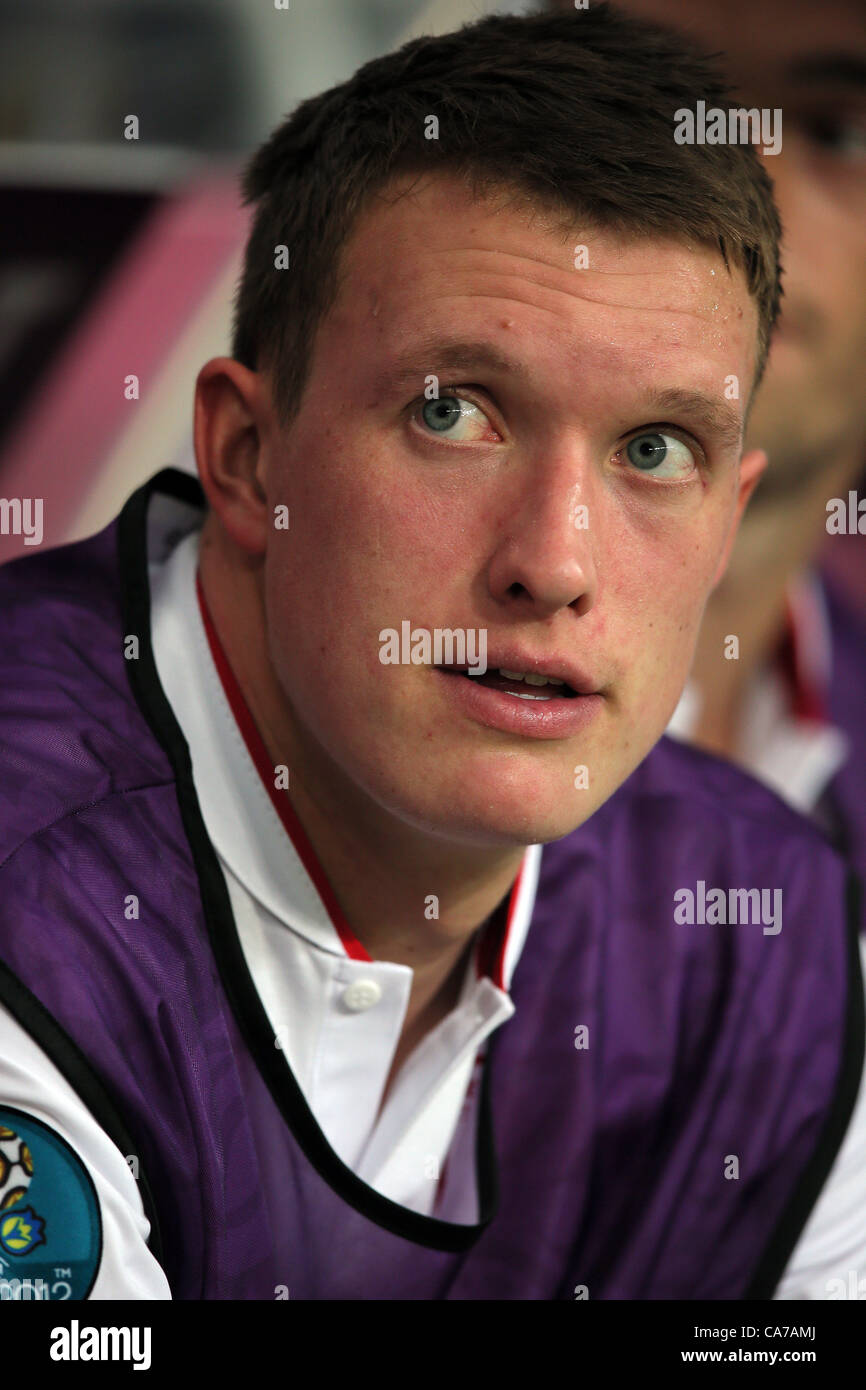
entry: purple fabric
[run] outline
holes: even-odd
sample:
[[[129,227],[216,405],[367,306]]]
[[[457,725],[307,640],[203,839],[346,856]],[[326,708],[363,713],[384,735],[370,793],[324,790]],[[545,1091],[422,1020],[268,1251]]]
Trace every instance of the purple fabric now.
[[[849,755],[831,783],[831,794],[840,820],[845,852],[862,880],[866,882],[866,624],[860,614],[834,585],[825,578],[824,587],[830,625],[832,652],[832,667],[829,700],[829,718],[845,732],[850,742]]]
[[[578,1284],[593,1298],[733,1299],[743,1297],[822,1136],[842,1069],[849,958],[844,907],[845,869],[812,827],[745,774],[666,739],[587,825],[544,850],[537,904],[512,989],[517,1014],[491,1038],[488,1066],[500,1189],[498,1214],[467,1251],[438,1250],[390,1231],[348,1202],[316,1169],[279,1111],[233,1011],[217,966],[172,766],[129,690],[115,525],[89,541],[0,568],[0,955],[84,1053],[126,1120],[157,1201],[167,1275],[176,1299],[273,1299],[280,1285],[295,1299],[571,1299]],[[766,936],[759,925],[676,925],[673,893],[700,880],[709,886],[783,889],[783,930]],[[574,1048],[575,1027],[588,1026],[589,1048]],[[138,921],[124,914],[131,893],[140,900]],[[724,1177],[730,1154],[738,1157],[739,1178]]]

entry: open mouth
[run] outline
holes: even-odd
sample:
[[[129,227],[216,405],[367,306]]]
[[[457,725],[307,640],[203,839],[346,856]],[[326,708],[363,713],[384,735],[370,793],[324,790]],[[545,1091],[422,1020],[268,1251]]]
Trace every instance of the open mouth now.
[[[502,670],[488,670],[482,675],[474,675],[465,667],[437,666],[438,670],[447,675],[464,677],[476,683],[526,701],[546,701],[578,698],[578,693],[562,679],[540,673],[524,673]]]

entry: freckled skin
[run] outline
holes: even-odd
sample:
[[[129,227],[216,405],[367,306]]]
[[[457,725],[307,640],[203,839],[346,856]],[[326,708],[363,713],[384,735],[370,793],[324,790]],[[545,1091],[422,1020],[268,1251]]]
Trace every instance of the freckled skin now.
[[[281,746],[289,749],[293,774],[335,815],[364,815],[384,838],[390,820],[463,845],[509,846],[559,838],[584,821],[625,779],[661,735],[683,687],[707,595],[721,573],[740,513],[766,460],[715,443],[693,422],[671,419],[706,447],[709,467],[667,486],[639,472],[624,458],[624,440],[659,417],[645,406],[649,393],[674,388],[702,390],[720,400],[730,371],[747,387],[753,374],[757,321],[744,281],[708,249],[625,239],[584,226],[567,238],[519,210],[473,200],[456,182],[436,178],[396,201],[379,200],[365,214],[346,249],[341,296],[319,331],[301,412],[286,434],[270,423],[261,429],[259,472],[271,516],[277,502],[290,506],[291,531],[247,530],[246,549],[264,551],[263,587],[268,646],[278,698]],[[381,665],[379,633],[404,621],[425,628],[486,628],[491,652],[502,643],[576,659],[606,696],[597,718],[579,738],[533,741],[456,718],[427,667]],[[422,363],[417,382],[396,394],[377,384],[383,368],[416,339],[437,336],[489,341],[527,366],[529,381],[485,369],[449,378],[444,363]],[[426,374],[441,370],[440,395],[462,385],[483,413],[479,442],[447,445],[419,423]],[[589,246],[590,269],[574,270],[575,243]],[[572,787],[576,764],[589,766],[589,790]],[[575,529],[574,506],[588,507],[589,528]]]

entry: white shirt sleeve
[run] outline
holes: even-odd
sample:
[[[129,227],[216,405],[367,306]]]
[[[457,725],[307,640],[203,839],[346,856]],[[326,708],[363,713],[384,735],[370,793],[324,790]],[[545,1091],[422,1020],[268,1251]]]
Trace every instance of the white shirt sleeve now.
[[[16,1107],[54,1130],[69,1144],[89,1173],[95,1188],[101,1212],[103,1235],[101,1259],[89,1299],[168,1300],[172,1297],[165,1273],[146,1245],[150,1228],[134,1176],[126,1160],[42,1048],[30,1036],[4,1006],[0,1005],[0,1106]]]
[[[774,1295],[775,1300],[813,1300],[866,1299],[866,1075],[864,1071],[851,1120],[833,1166]],[[860,940],[861,959],[866,979],[866,941]]]

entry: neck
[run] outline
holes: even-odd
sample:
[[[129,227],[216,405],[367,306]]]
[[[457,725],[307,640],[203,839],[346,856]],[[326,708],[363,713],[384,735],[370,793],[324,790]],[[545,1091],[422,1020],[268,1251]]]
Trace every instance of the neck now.
[[[466,846],[417,829],[372,803],[298,724],[268,659],[260,567],[238,556],[210,517],[201,535],[200,576],[206,603],[227,659],[272,762],[289,767],[289,788],[286,792],[352,931],[373,958],[411,966],[415,976],[404,1034],[410,1036],[422,1020],[429,1027],[455,1004],[472,936],[510,890],[522,862],[523,848]]]
[[[784,629],[786,593],[792,581],[809,570],[826,538],[826,501],[848,487],[863,461],[859,449],[838,458],[818,472],[806,487],[790,496],[774,498],[772,504],[754,506],[746,513],[726,575],[707,604],[691,675],[701,700],[694,742],[727,758],[737,758],[746,695],[760,668],[770,660]],[[739,659],[725,659],[725,642],[733,634],[739,641]]]

